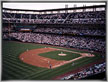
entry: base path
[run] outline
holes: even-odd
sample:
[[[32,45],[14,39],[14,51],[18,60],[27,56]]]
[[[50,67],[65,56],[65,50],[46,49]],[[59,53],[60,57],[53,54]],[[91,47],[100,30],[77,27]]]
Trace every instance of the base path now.
[[[67,61],[62,60],[64,61],[62,61],[53,59],[40,56],[38,54],[49,52],[54,51],[60,50],[61,49],[51,48],[42,48],[38,49],[28,50],[21,54],[19,57],[22,61],[28,64],[29,64],[40,67],[49,68],[50,68],[50,64],[51,66],[51,68],[55,68],[68,63],[72,62],[81,58],[85,57],[87,56],[83,56],[83,55],[79,53],[81,56],[77,58]]]

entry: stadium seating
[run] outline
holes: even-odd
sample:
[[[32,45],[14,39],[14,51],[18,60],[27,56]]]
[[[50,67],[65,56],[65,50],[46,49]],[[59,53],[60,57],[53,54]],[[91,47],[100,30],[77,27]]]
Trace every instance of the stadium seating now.
[[[72,48],[86,49],[91,50],[105,52],[106,46],[105,48],[106,43],[105,40],[106,32],[105,27],[106,21],[106,17],[105,10],[103,11],[94,11],[80,12],[64,13],[40,14],[29,14],[15,13],[3,12],[3,32],[3,39],[6,38],[8,38],[8,32],[12,32],[10,34],[10,36],[15,38],[21,41],[25,42],[29,42],[45,44],[60,46]],[[19,33],[19,29],[21,28],[17,26],[20,24],[26,24],[26,27],[31,25],[31,28],[35,28],[32,31],[32,33]],[[49,26],[49,24],[51,25],[53,26]],[[96,26],[97,25],[99,26]]]
[[[67,13],[53,14],[43,14],[45,15],[41,14],[43,15],[31,14],[18,14],[14,13],[16,14],[12,13],[3,13],[3,17],[6,18],[10,18],[11,20],[18,19],[25,20],[23,21],[19,21],[22,23],[28,23],[43,24],[45,23],[50,24],[48,23],[53,24],[71,24],[69,23],[74,24],[104,24],[105,22],[105,11],[98,11],[94,12],[85,12],[71,13]],[[35,21],[30,22],[29,19],[33,20],[32,19]]]

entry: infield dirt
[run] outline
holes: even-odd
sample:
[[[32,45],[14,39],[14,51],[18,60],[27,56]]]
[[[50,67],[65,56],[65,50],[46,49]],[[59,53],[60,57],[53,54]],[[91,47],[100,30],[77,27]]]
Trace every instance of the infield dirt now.
[[[81,53],[78,54],[82,55],[80,57],[67,61],[62,60],[64,61],[58,60],[53,59],[40,56],[38,54],[49,52],[54,51],[60,50],[62,49],[50,48],[41,48],[39,49],[28,50],[21,54],[19,57],[22,61],[28,64],[29,64],[40,67],[49,68],[50,68],[50,65],[53,66],[51,68],[55,68],[63,65],[71,62],[75,61],[84,57],[87,57]],[[78,53],[79,52],[72,52],[74,53]]]

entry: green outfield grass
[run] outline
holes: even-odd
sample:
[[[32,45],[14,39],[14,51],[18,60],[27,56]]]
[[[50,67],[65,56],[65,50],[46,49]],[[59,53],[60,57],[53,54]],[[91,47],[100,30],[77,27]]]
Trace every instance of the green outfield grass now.
[[[39,54],[41,56],[53,59],[60,60],[71,60],[75,58],[82,56],[81,55],[69,52],[63,51],[54,51],[50,52]],[[66,54],[66,56],[59,56],[58,54],[62,53],[61,52],[64,54]]]
[[[19,55],[28,49],[30,50],[33,49],[48,47],[50,46],[48,46],[39,44],[23,43],[17,42],[3,41],[2,44],[2,80],[49,80],[53,78],[58,75],[60,75],[73,70],[74,69],[78,68],[85,65],[96,61],[100,59],[101,59],[100,55],[96,53],[94,53],[95,55],[95,57],[91,58],[85,57],[87,58],[78,59],[80,60],[75,61],[75,65],[73,66],[72,67],[72,63],[66,64],[62,66],[58,67],[54,69],[50,69],[38,67],[34,66],[24,63],[19,59]],[[72,59],[71,54],[71,53],[69,53],[70,55],[67,56],[66,59],[64,58],[63,57],[64,60],[68,60]],[[63,48],[60,48],[61,49],[73,51],[77,51],[80,52],[79,50],[75,50]],[[55,56],[56,54],[51,54],[52,55],[47,55],[49,56],[48,57],[52,58],[53,55]],[[59,60],[59,59],[58,55],[57,57],[53,57],[54,58],[58,60]],[[48,56],[46,55],[45,55],[46,53],[44,55],[42,54],[39,55],[46,56]],[[59,48],[60,47],[53,47],[55,48]],[[86,51],[81,51],[82,53]],[[56,53],[60,53],[58,52],[60,51],[56,52]],[[63,53],[67,53],[69,52],[65,52]],[[52,53],[50,52],[49,52],[49,54]],[[59,58],[61,59],[62,59],[62,58]]]

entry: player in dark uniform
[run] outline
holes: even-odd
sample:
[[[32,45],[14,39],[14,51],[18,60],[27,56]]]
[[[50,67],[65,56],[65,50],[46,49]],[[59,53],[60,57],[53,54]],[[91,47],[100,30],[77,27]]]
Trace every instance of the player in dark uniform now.
[[[49,64],[51,70],[52,66],[50,63],[50,66]]]

